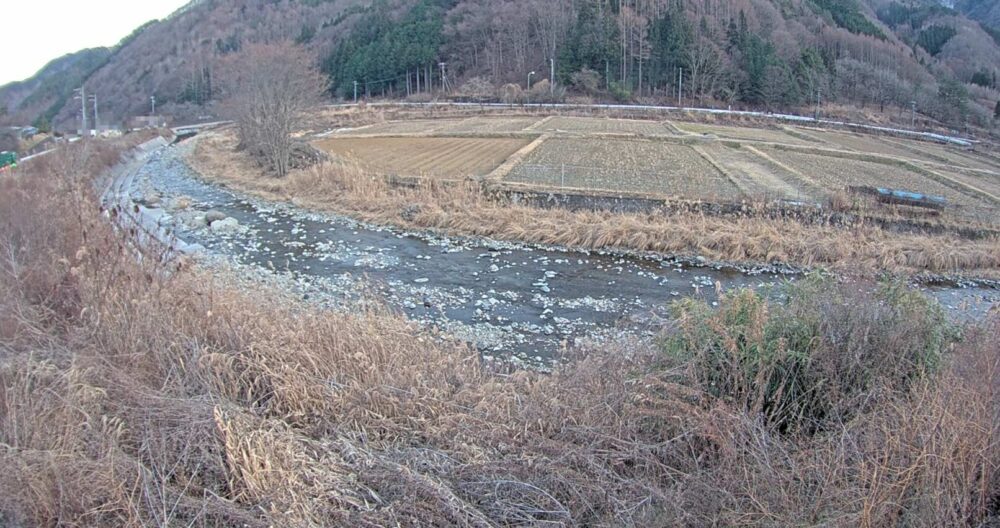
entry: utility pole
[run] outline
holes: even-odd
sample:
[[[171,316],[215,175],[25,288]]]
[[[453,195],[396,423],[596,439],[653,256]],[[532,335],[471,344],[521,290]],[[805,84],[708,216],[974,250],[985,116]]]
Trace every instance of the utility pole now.
[[[526,93],[527,101],[530,105],[530,102],[531,78],[536,72],[532,71],[528,73],[527,80],[527,88]]]
[[[151,96],[150,98],[151,102],[151,116],[155,116],[156,114],[156,101],[155,96]]]
[[[445,70],[446,62],[440,62],[439,64],[441,71],[441,76],[442,92],[447,91],[447,83]]]
[[[814,114],[814,121],[819,121],[819,112],[821,101],[821,88],[817,86],[816,107]]]
[[[93,122],[95,131],[99,129],[99,124],[98,101],[98,97],[96,93],[90,96],[93,103]]]
[[[87,130],[87,123],[86,106],[87,100],[86,96],[85,87],[81,86],[80,88],[76,90],[80,94],[76,97],[81,100],[81,137],[86,136]]]
[[[358,81],[355,80],[353,83],[354,91],[354,103],[357,104],[358,100],[358,95],[357,91],[358,85]]]
[[[550,95],[554,94],[555,80],[555,75],[554,58],[550,58]]]
[[[916,102],[915,100],[911,100],[911,129],[915,129],[915,112]]]
[[[679,68],[679,73],[678,78],[679,82],[678,89],[678,107],[683,108],[682,100],[683,80],[683,68]]]

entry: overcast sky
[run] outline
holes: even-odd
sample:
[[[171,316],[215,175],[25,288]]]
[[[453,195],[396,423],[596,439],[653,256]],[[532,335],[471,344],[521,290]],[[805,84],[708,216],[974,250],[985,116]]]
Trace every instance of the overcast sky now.
[[[48,62],[63,55],[86,48],[114,45],[140,25],[150,20],[164,18],[191,0],[13,0],[1,2],[0,54],[3,58],[0,68],[0,85],[31,77]]]

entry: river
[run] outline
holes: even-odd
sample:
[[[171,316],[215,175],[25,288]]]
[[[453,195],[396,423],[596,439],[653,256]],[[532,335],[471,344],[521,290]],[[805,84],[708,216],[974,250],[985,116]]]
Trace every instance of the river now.
[[[171,229],[176,237],[213,258],[223,258],[243,270],[277,277],[307,299],[333,307],[343,307],[364,296],[374,295],[420,324],[439,329],[475,345],[487,360],[499,360],[538,367],[548,365],[566,349],[612,341],[649,340],[668,322],[671,302],[691,295],[716,305],[719,293],[739,288],[767,288],[798,277],[768,266],[749,268],[710,263],[697,259],[628,256],[599,252],[537,247],[478,238],[452,237],[367,225],[342,216],[312,212],[252,198],[202,180],[184,161],[190,141],[153,152],[128,182],[128,192],[139,204],[157,195],[156,220]],[[998,302],[998,292],[990,288],[943,286],[920,287],[940,300],[958,318],[978,318]],[[221,233],[204,225],[202,218],[210,210],[238,220],[239,226]],[[185,208],[175,207],[182,196],[193,202]]]

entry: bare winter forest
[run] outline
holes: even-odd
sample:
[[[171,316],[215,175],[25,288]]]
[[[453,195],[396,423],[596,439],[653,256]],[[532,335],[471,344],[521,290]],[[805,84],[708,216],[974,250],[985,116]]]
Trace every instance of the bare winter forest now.
[[[355,82],[362,97],[454,97],[477,100],[548,101],[575,98],[612,101],[679,102],[690,104],[812,113],[818,104],[832,112],[853,112],[874,120],[910,122],[910,111],[916,109],[923,126],[992,128],[998,98],[996,72],[1000,59],[1000,33],[988,11],[974,2],[960,2],[955,11],[930,0],[793,0],[785,2],[766,0],[505,0],[253,1],[243,2],[195,1],[166,20],[150,23],[71,77],[103,96],[112,122],[149,110],[149,96],[156,96],[165,111],[189,118],[208,113],[220,96],[216,68],[220,59],[250,43],[292,40],[307,48],[331,80],[331,95],[353,99]],[[66,104],[68,77],[57,83],[43,73],[37,81],[7,86],[2,92],[9,120],[72,125],[75,107]]]

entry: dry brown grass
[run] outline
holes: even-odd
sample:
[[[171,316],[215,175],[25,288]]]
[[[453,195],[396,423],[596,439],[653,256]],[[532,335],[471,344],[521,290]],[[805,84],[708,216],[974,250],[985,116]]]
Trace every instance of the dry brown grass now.
[[[891,234],[876,226],[861,224],[848,228],[755,217],[718,217],[699,214],[627,214],[543,209],[490,199],[476,184],[443,185],[435,182],[420,182],[414,187],[397,188],[353,165],[328,164],[293,173],[286,180],[269,177],[233,149],[234,141],[222,135],[200,139],[193,157],[194,166],[205,176],[243,191],[274,200],[290,200],[299,205],[351,215],[370,222],[529,242],[592,249],[615,249],[677,254],[695,254],[718,260],[786,263],[794,265],[826,267],[846,272],[961,273],[981,277],[1000,277],[1000,238],[970,240],[952,235]],[[419,213],[403,218],[402,211],[414,209],[418,205]]]
[[[0,487],[0,524],[40,526],[238,526],[761,525],[915,526],[978,525],[996,515],[1000,376],[997,321],[972,334],[937,373],[906,390],[870,394],[866,413],[824,435],[784,435],[762,424],[758,417],[702,392],[655,350],[623,346],[580,357],[551,375],[487,372],[469,348],[422,332],[377,305],[350,313],[323,311],[276,292],[232,286],[227,279],[160,259],[157,247],[141,259],[98,211],[91,175],[115,161],[115,151],[72,147],[21,178],[0,177]],[[381,184],[356,180],[340,191],[356,196],[382,190]]]

